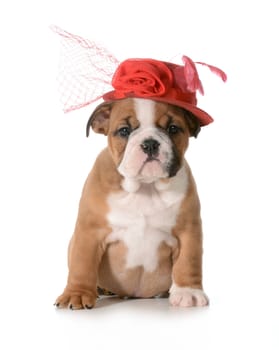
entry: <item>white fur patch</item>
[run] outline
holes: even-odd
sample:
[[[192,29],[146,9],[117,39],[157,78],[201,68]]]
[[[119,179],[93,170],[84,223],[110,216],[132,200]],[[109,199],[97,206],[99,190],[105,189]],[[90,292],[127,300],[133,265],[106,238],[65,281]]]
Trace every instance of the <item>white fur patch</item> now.
[[[207,296],[204,292],[204,291],[200,289],[196,289],[188,287],[180,287],[173,283],[170,289],[169,294],[170,292],[169,300],[171,304],[171,305],[175,306],[186,307],[201,306],[205,306],[209,304],[209,300]]]
[[[117,241],[123,241],[127,248],[126,265],[126,269],[143,266],[146,271],[151,272],[156,269],[158,262],[158,249],[161,243],[165,242],[171,247],[175,247],[176,243],[176,239],[172,236],[171,231],[176,222],[176,218],[179,211],[181,202],[186,194],[188,181],[184,165],[179,171],[175,177],[170,179],[167,183],[161,186],[160,181],[149,184],[141,183],[139,189],[132,192],[123,191],[109,195],[108,202],[110,209],[107,219],[113,230],[107,239],[107,243],[111,243]]]
[[[138,119],[140,123],[140,127],[143,128],[154,127],[154,123],[155,109],[156,104],[155,102],[151,100],[145,99],[134,98],[134,104],[136,112],[137,119]]]

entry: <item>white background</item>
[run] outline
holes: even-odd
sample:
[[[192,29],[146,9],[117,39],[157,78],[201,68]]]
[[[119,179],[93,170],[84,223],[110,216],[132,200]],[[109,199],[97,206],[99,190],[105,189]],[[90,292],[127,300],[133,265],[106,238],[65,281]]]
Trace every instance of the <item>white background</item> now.
[[[0,236],[1,330],[0,347],[4,349],[141,349],[145,348],[226,349],[279,349],[278,198],[278,77],[278,13],[275,0],[203,1],[149,1],[80,0],[16,1],[1,1],[0,10],[0,143],[1,161],[0,203],[1,207]],[[192,140],[187,155],[197,182],[201,199],[204,228],[204,286],[211,300],[211,307],[203,309],[178,309],[169,307],[167,300],[101,301],[95,310],[74,312],[55,310],[52,305],[57,295],[62,292],[66,279],[66,253],[68,241],[73,231],[81,188],[98,152],[105,146],[105,137],[94,135],[85,139],[85,125],[94,105],[69,114],[63,114],[56,88],[57,67],[59,58],[59,40],[47,27],[53,23],[71,32],[103,43],[120,60],[130,57],[148,57],[166,60],[183,53],[196,60],[214,64],[225,70],[228,75],[228,83],[224,84],[203,69],[202,76],[206,95],[199,98],[199,105],[214,116],[215,122],[202,130],[197,140]]]

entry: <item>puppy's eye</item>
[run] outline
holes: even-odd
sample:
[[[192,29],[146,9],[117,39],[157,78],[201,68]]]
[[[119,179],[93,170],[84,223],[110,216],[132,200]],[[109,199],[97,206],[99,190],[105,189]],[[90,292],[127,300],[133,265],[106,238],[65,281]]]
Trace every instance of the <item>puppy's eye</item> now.
[[[181,129],[177,126],[172,124],[172,125],[169,126],[167,131],[168,131],[169,134],[177,134]]]
[[[129,127],[123,127],[121,128],[117,131],[118,135],[124,138],[126,138],[130,135],[131,131],[131,128]]]

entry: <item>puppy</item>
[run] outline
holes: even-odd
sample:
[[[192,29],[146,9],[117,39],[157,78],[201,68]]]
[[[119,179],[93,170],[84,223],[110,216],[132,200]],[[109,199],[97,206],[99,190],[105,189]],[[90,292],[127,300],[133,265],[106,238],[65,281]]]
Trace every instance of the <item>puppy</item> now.
[[[88,121],[87,136],[91,127],[96,132],[107,136],[108,146],[99,154],[83,188],[75,230],[69,245],[68,256],[69,271],[67,284],[63,294],[58,297],[55,303],[57,307],[69,307],[73,309],[91,309],[95,305],[97,297],[97,287],[107,290],[122,297],[148,298],[168,293],[170,305],[186,307],[208,305],[208,298],[203,290],[202,281],[202,227],[200,213],[200,204],[194,179],[189,166],[184,157],[191,136],[198,136],[200,124],[193,114],[185,109],[172,104],[147,98],[128,97],[102,103],[96,108]]]

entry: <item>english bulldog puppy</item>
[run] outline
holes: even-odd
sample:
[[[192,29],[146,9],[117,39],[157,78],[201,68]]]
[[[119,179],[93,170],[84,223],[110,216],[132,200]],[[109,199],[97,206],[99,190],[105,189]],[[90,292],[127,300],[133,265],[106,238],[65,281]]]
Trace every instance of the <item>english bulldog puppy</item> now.
[[[107,290],[121,297],[149,298],[168,293],[170,305],[185,307],[208,305],[208,298],[203,290],[202,279],[202,227],[200,213],[200,204],[195,182],[189,166],[184,157],[191,136],[198,136],[200,124],[193,114],[185,109],[168,103],[142,98],[130,97],[103,103],[96,108],[88,121],[87,134],[90,128],[107,136],[108,146],[99,154],[83,188],[75,230],[69,245],[68,256],[69,275],[65,290],[57,299],[55,305],[60,308],[67,307],[74,309],[90,309],[94,307],[97,297],[97,287]]]

